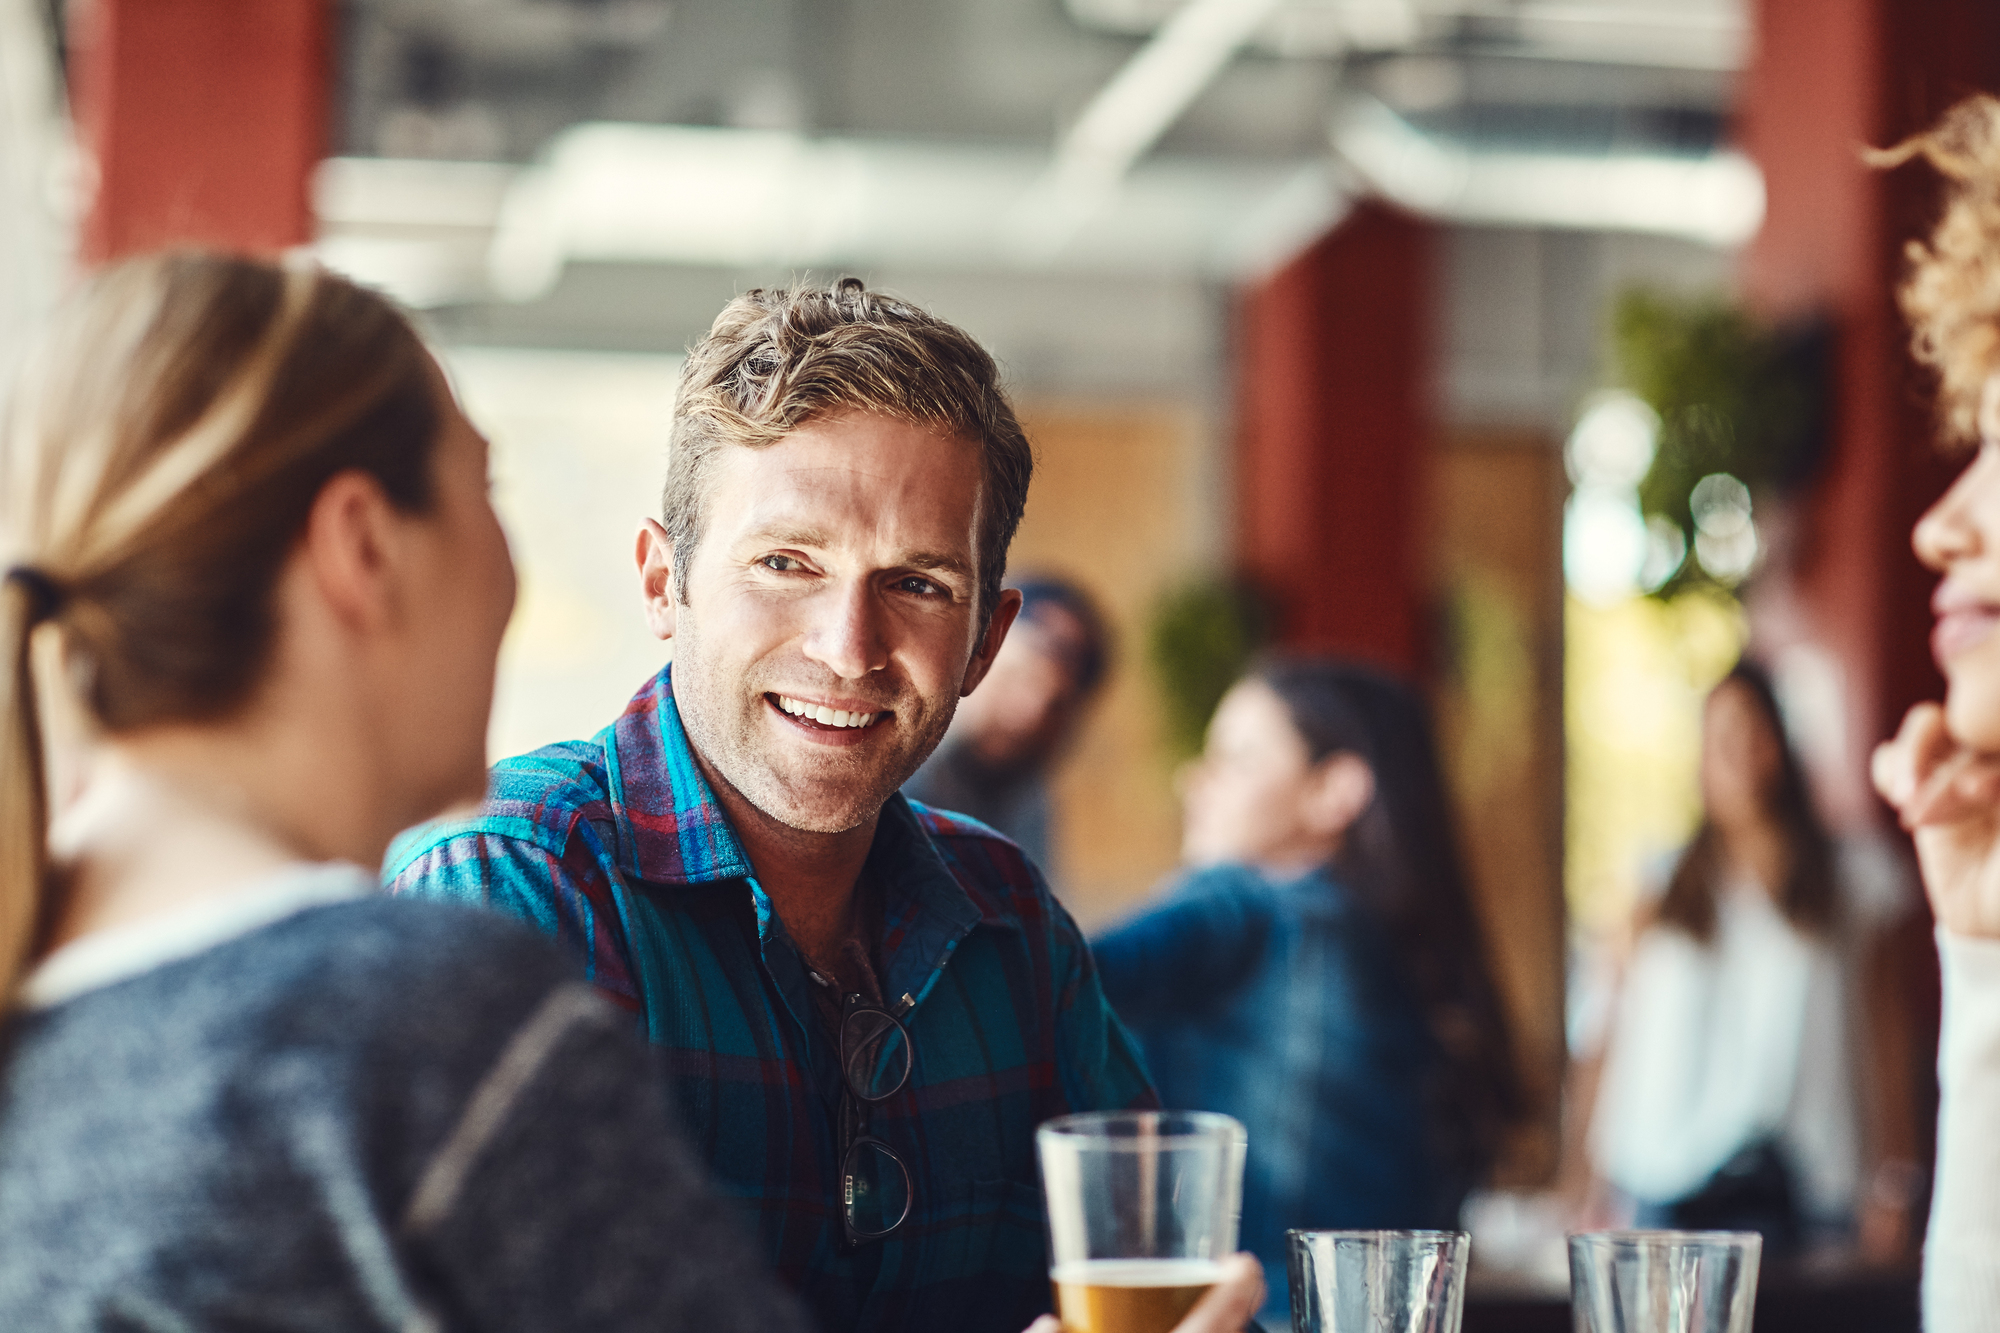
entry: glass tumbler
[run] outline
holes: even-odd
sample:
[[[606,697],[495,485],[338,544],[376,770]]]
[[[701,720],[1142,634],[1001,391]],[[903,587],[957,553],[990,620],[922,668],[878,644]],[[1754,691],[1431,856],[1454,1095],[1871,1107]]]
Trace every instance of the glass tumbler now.
[[[1622,1231],[1572,1235],[1569,1239],[1572,1309],[1575,1333],[1750,1333],[1763,1237],[1753,1232]]]
[[[1047,1210],[1055,1303],[1066,1333],[1167,1333],[1218,1279],[1219,1262],[1233,1252],[1237,1238],[1246,1137],[1242,1124],[1225,1115],[1197,1112],[1150,1111],[1082,1114],[1055,1119],[1038,1128],[1037,1141]]]
[[[1292,1322],[1295,1333],[1458,1333],[1462,1319],[1470,1238],[1464,1231],[1310,1231],[1294,1230],[1287,1233]]]

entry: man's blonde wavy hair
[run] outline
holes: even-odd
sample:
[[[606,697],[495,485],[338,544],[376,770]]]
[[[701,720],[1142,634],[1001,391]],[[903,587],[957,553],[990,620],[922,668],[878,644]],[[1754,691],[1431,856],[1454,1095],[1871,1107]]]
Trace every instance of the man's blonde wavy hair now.
[[[688,571],[705,523],[711,461],[722,446],[764,447],[816,419],[853,411],[881,414],[979,444],[983,462],[977,553],[979,588],[975,613],[983,621],[998,601],[1008,548],[1024,511],[1032,469],[1031,448],[999,383],[999,372],[991,356],[968,334],[910,304],[869,290],[860,280],[846,277],[825,288],[754,289],[730,301],[689,354],[679,383],[662,504],[662,522],[673,542],[675,597],[686,603]]]
[[[1938,374],[1939,430],[1946,444],[1963,445],[1980,439],[1980,410],[1986,384],[2000,369],[2000,99],[1981,93],[1956,104],[1929,130],[1891,149],[1868,154],[1873,165],[1890,167],[1921,156],[1947,179],[1945,211],[1927,241],[1912,241],[1907,248],[1908,270],[1899,292],[1901,306],[1912,327],[1912,354]]]

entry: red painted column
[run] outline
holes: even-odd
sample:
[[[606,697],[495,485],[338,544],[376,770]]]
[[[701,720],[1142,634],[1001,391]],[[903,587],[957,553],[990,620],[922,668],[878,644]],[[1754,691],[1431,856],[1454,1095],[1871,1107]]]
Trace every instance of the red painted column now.
[[[1411,673],[1423,666],[1422,509],[1429,438],[1430,321],[1433,237],[1428,225],[1404,213],[1373,204],[1361,206],[1335,230],[1244,298],[1240,309],[1236,358],[1239,404],[1236,479],[1238,568],[1274,599],[1280,641],[1287,647],[1357,656]]]
[[[1868,748],[1891,732],[1911,702],[1940,696],[1942,684],[1927,651],[1929,577],[1916,562],[1908,544],[1913,521],[1947,484],[1957,465],[1937,454],[1928,383],[1906,356],[1907,332],[1893,301],[1905,244],[1925,232],[1937,213],[1934,176],[1920,165],[1880,174],[1859,159],[1861,144],[1890,144],[1930,124],[1950,103],[1978,88],[2000,91],[2000,7],[1987,0],[1761,0],[1756,13],[1756,55],[1746,83],[1741,125],[1745,146],[1764,171],[1768,194],[1767,222],[1744,258],[1743,283],[1751,304],[1773,318],[1824,312],[1837,329],[1830,450],[1821,478],[1788,524],[1796,534],[1751,600],[1753,631],[1766,651],[1809,642],[1840,664],[1850,734],[1839,769],[1815,775],[1831,816],[1845,826],[1865,825],[1879,816],[1865,773]]]
[[[314,231],[309,189],[312,170],[326,152],[331,41],[327,0],[94,0],[76,8],[71,60],[73,109],[82,144],[96,167],[96,190],[79,238],[83,262],[93,263],[177,243],[267,253],[308,242]]]

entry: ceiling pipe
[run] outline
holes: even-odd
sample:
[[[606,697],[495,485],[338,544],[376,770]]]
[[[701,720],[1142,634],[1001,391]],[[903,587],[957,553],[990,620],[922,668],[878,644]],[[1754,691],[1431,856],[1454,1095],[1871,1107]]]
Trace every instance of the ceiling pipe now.
[[[1036,265],[1052,260],[1118,189],[1127,172],[1160,138],[1272,15],[1282,0],[1188,0],[1099,92],[1059,143],[1048,166],[1007,213],[1003,223],[1003,243],[1023,264]]]
[[[1422,215],[1464,223],[1652,233],[1680,237],[1722,247],[1740,246],[1755,234],[1762,221],[1766,197],[1761,173],[1747,157],[1729,150],[1687,157],[1663,153],[1581,153],[1473,149],[1421,130],[1372,97],[1349,96],[1332,120],[1331,137],[1335,153],[1375,192]]]

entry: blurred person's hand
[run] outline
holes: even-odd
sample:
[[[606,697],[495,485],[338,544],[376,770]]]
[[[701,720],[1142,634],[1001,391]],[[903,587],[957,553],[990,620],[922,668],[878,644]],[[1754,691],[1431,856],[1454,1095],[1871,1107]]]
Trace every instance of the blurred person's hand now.
[[[1907,1260],[1913,1251],[1917,1235],[1911,1205],[1871,1201],[1863,1204],[1857,1212],[1857,1246],[1864,1261],[1879,1264],[1893,1264]]]
[[[1943,707],[1925,702],[1911,709],[1895,738],[1876,748],[1872,763],[1874,783],[1884,800],[1897,810],[1904,828],[1913,834],[1924,882],[1936,919],[1949,930],[1967,936],[2000,937],[2000,756],[1976,752],[1960,743],[1947,729]]]
[[[1255,1256],[1246,1252],[1233,1255],[1222,1262],[1220,1280],[1173,1329],[1171,1333],[1241,1333],[1264,1302],[1265,1288],[1261,1265]],[[1035,1321],[1025,1333],[1063,1333],[1063,1326],[1054,1315],[1045,1315]]]

